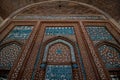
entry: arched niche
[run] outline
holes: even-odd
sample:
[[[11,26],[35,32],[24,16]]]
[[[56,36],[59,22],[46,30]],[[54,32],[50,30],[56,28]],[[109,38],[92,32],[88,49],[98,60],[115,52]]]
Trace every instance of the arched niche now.
[[[108,70],[112,70],[113,68],[113,70],[118,69],[120,68],[120,47],[117,45],[113,43],[105,41],[102,41],[100,42],[96,45],[97,47],[98,52],[100,57],[101,57],[101,59],[103,62],[105,66]]]
[[[62,36],[58,36],[56,37],[51,38],[44,42],[41,49],[43,50],[41,52],[37,52],[42,55],[44,56],[42,58],[41,56],[41,61],[39,62],[44,63],[48,62],[47,61],[48,56],[49,52],[49,49],[54,46],[55,44],[57,48],[58,45],[64,46],[63,47],[65,46],[69,51],[70,58],[71,60],[70,59],[71,63],[68,64],[71,64],[76,62],[76,55],[77,53],[76,52],[75,43],[67,38]],[[55,51],[57,50],[53,50]],[[58,55],[60,55],[59,53]],[[58,46],[58,48],[59,48],[59,47]],[[57,53],[58,52],[56,52],[56,53]],[[56,45],[56,44],[57,44],[57,45]]]
[[[13,65],[15,60],[16,60],[18,56],[21,51],[22,47],[21,49],[22,45],[22,43],[16,41],[13,41],[5,43],[0,46],[0,51],[1,65],[0,63],[1,69],[6,69],[10,70]]]
[[[76,52],[76,48],[75,43],[65,37],[60,36],[56,37],[55,37],[48,40],[43,43],[42,47],[40,52],[37,53],[41,56],[36,56],[39,57],[39,58],[40,59],[36,58],[36,62],[39,62],[34,64],[38,64],[37,65],[33,67],[37,69],[34,72],[33,70],[32,79],[40,79],[38,78],[45,79],[50,79],[50,76],[52,80],[49,69],[50,70],[51,70],[51,74],[55,74],[55,72],[52,72],[53,69],[53,71],[57,69],[59,71],[57,72],[56,72],[56,76],[59,75],[66,75],[65,78],[66,80],[66,78],[71,80],[72,78],[77,79],[79,79],[79,75],[82,74],[84,75],[84,73],[80,73],[81,71],[81,67],[85,68],[84,67],[83,63],[82,65],[81,63],[83,62],[79,62],[79,58],[76,56],[79,56],[77,50]],[[58,73],[62,70],[66,70],[67,67],[69,69],[66,72],[64,71],[60,73]],[[59,77],[55,77],[55,76],[53,78],[60,79],[58,78],[62,79],[62,78],[58,76]],[[70,73],[69,77],[68,74],[68,73]],[[53,60],[48,60],[51,59]]]
[[[120,46],[110,42],[106,41],[102,41],[100,42],[96,45],[96,46],[99,54],[98,54],[100,58],[103,63],[104,67],[106,68],[109,73],[110,78],[113,80],[119,80],[120,76],[119,77],[120,71],[119,73],[120,69]]]
[[[22,49],[21,46],[22,48],[22,43],[15,41],[10,41],[12,42],[7,42],[1,45],[0,48],[0,78],[3,79],[7,79],[9,72],[15,63],[15,62],[20,54]]]
[[[72,58],[72,62],[75,62],[75,56],[73,46],[69,43],[68,42],[61,39],[56,39],[58,40],[53,41],[46,45],[45,51],[44,54],[43,62],[47,61],[46,60],[47,54],[48,54],[48,50],[51,45],[56,44],[62,43],[68,46],[69,46],[70,50],[70,53],[72,57],[70,58]],[[64,45],[59,44],[62,45],[60,47]],[[65,45],[64,47],[66,48]],[[57,48],[57,45],[56,46]],[[68,49],[68,48],[67,47],[67,49]]]
[[[51,42],[47,44],[45,50],[43,58],[43,62],[46,62],[47,63],[46,68],[45,79],[54,79],[54,78],[58,79],[62,79],[60,76],[64,75],[65,75],[64,79],[69,79],[71,80],[72,78],[72,62],[75,62],[75,56],[73,46],[68,42],[61,39],[57,39],[57,40]],[[54,75],[54,77],[51,76],[50,73]],[[57,69],[58,71],[54,72],[54,70],[56,70]],[[59,71],[63,70],[62,72]],[[69,72],[69,76],[68,74]],[[59,76],[57,75],[61,75]]]

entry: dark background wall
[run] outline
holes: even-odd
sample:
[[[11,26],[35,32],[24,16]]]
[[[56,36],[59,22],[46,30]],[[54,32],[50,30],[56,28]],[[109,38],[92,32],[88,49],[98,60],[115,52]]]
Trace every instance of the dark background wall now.
[[[86,3],[94,6],[102,10],[107,13],[117,21],[119,22],[120,20],[120,0],[70,0],[72,1],[76,1]],[[29,4],[43,1],[51,1],[49,0],[0,0],[0,16],[4,19],[10,15],[10,14],[16,10]],[[46,6],[48,5],[43,5]]]

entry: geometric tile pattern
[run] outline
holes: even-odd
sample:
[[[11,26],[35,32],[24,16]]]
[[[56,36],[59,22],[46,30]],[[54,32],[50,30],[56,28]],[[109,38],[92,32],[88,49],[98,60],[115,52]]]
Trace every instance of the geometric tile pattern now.
[[[54,44],[51,46],[50,47],[48,50],[49,51],[48,54],[48,58],[47,62],[58,63],[67,62],[65,63],[70,63],[71,62],[71,58],[70,55],[71,55],[69,47],[61,43],[57,43],[55,44]]]
[[[29,36],[33,28],[32,26],[16,26],[10,33],[7,37],[7,38],[12,39],[27,39]]]
[[[91,39],[94,41],[106,40],[110,40],[110,41],[115,39],[112,37],[112,36],[104,26],[87,26],[86,29]]]
[[[9,45],[8,45],[0,49],[0,69],[5,69],[10,70],[13,65],[14,61],[18,58],[17,57],[21,51],[21,47],[15,44],[11,44]]]
[[[69,65],[48,65],[46,70],[45,79],[46,80],[72,80],[72,67]]]
[[[3,41],[3,42],[13,40],[21,40],[19,41],[24,40],[28,39],[29,36],[32,31],[33,27],[34,26],[15,26],[13,29],[7,36]]]
[[[50,36],[51,34],[51,36],[54,35],[74,35],[74,31],[73,27],[46,27],[45,34]]]
[[[102,45],[101,48],[100,46],[98,50],[100,55],[102,59],[105,64],[106,68],[109,68],[107,69],[112,68],[120,68],[120,50],[119,52],[116,48],[106,45]]]
[[[46,16],[34,15],[18,15],[13,19],[18,19],[16,20],[20,19],[18,20],[25,19],[23,20],[27,19],[28,20],[33,19],[46,20],[69,20],[67,19],[72,20],[102,20],[106,19],[102,16],[96,15],[98,16],[91,16],[87,15],[89,16],[84,15],[80,16],[76,15],[78,16],[67,16],[69,15],[65,16],[52,16],[54,15],[50,16]]]
[[[102,46],[98,48],[99,53],[102,59],[105,64],[106,68],[109,68],[107,69],[112,68],[120,68],[120,52],[116,49],[110,46],[106,45],[102,45]],[[105,27],[106,26],[87,26],[86,29],[90,37],[94,42],[95,44],[95,41],[100,41],[104,40],[111,41],[115,41],[114,37],[111,35]]]
[[[34,26],[28,25],[29,26],[25,25],[18,25],[14,27],[10,32],[11,33],[8,33],[6,37],[5,37],[3,41],[0,42],[0,45],[2,43],[6,43],[8,40],[10,44],[7,45],[7,46],[0,48],[0,69],[6,70],[10,70],[11,68],[12,67],[13,67],[14,62],[17,58],[21,51],[21,46],[20,46],[14,43],[12,44],[11,45],[10,41],[15,41],[13,40],[19,41],[25,43],[28,38],[30,35],[32,31],[33,27]],[[16,71],[18,71],[17,69]]]
[[[68,42],[60,39],[58,39],[49,43],[46,45],[45,51],[44,51],[43,62],[46,62],[47,59],[48,52],[50,55],[52,55],[51,57],[54,56],[54,58],[56,58],[57,59],[58,55],[61,55],[59,57],[62,57],[64,55],[64,58],[67,59],[66,55],[71,55],[72,62],[75,62],[77,60],[75,59],[74,49],[73,49],[73,46]],[[63,48],[61,48],[61,46],[65,47],[68,52],[69,53],[65,54],[66,52]],[[55,47],[51,45],[54,45],[59,43],[62,43],[62,44],[60,44],[60,46],[59,45],[56,45],[57,47]],[[52,46],[53,47],[53,49],[50,49],[52,52],[51,53],[49,51],[50,46]],[[69,46],[70,49],[67,48],[65,45]],[[55,56],[51,54],[55,54]],[[60,53],[63,53],[63,54],[60,54]],[[69,59],[69,56],[68,56],[68,59]],[[69,50],[71,51],[69,52]],[[62,45],[65,44],[65,45]],[[63,52],[63,51],[65,51]],[[53,53],[53,52],[55,52]],[[60,49],[61,48],[61,49]],[[62,50],[61,49],[62,49]],[[58,53],[59,52],[59,53]],[[57,57],[56,57],[57,56]],[[66,57],[66,58],[65,58]],[[49,59],[50,59],[50,58]]]
[[[75,80],[79,80],[79,69],[80,65],[78,65],[78,63],[72,64],[72,62],[77,62],[76,60],[75,53],[73,45],[65,40],[61,39],[56,39],[58,40],[54,40],[46,44],[45,49],[43,55],[41,55],[39,51],[38,55],[36,59],[36,62],[34,66],[35,69],[38,69],[35,71],[33,71],[32,75],[32,79],[40,80],[38,79],[45,80],[70,80],[74,79]],[[60,26],[52,27],[54,26],[50,27],[48,25],[45,29],[45,33],[44,37],[53,36],[63,36],[65,35],[70,36],[75,35],[74,30],[74,28],[72,27],[58,27]],[[83,70],[80,72],[84,74],[85,71]],[[40,55],[43,56],[41,62]],[[82,69],[84,69],[84,67],[82,63],[81,66],[82,65]],[[84,76],[86,80],[86,73]],[[73,70],[74,74],[72,72]],[[81,60],[80,63],[82,62]],[[70,64],[67,64],[68,63]]]
[[[42,55],[43,57],[42,62],[39,63],[38,61],[40,61],[40,53],[38,53],[39,55],[37,57],[36,62],[34,66],[35,69],[36,67],[36,65],[39,64],[37,71],[34,71],[32,74],[32,79],[34,79],[39,80],[37,79],[45,80],[72,80],[73,75],[72,72],[72,68],[76,69],[78,68],[78,64],[74,64],[72,67],[72,62],[76,62],[76,60],[73,46],[68,42],[64,40],[60,39],[56,39],[58,40],[55,40],[51,42],[50,42],[45,46],[45,50],[43,55]],[[77,79],[75,78],[79,79],[78,73],[79,74],[78,72],[75,72],[79,70],[75,70],[74,72],[76,76],[74,76],[75,80]],[[67,65],[68,62],[71,65]],[[45,76],[45,79],[44,78]]]

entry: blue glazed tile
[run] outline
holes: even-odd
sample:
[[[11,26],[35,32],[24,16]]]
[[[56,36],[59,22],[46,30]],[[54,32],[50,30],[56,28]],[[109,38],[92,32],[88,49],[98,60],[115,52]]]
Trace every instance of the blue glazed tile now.
[[[99,51],[99,54],[101,56],[101,58],[105,64],[106,68],[120,68],[120,62],[119,61],[120,60],[120,57],[119,56],[116,57],[116,55],[120,55],[120,52],[118,50],[110,46],[104,45],[103,46],[99,47],[98,51]],[[105,52],[105,51],[107,51]],[[103,54],[104,53],[104,54]],[[116,58],[115,57],[116,57]]]
[[[73,27],[46,27],[45,34],[48,35],[74,35],[74,31]]]
[[[94,26],[87,26],[86,29],[91,39],[94,41],[107,40],[114,40],[114,38],[112,36],[104,26],[103,27],[101,26],[102,27]]]
[[[62,52],[62,50],[61,49],[57,49],[56,52],[57,54],[61,54]]]
[[[77,60],[75,58],[73,46],[69,43],[63,40],[59,39],[57,40],[56,40],[50,43],[46,46],[44,55],[43,60],[43,62],[47,62],[46,61],[47,56],[49,47],[50,46],[53,44],[60,42],[67,44],[70,48],[71,52],[72,60],[72,62],[74,62]]]
[[[33,27],[34,26],[16,26],[9,34],[5,39],[10,39],[14,40],[12,39],[18,40],[19,38],[19,40],[23,39],[27,39],[32,31]]]
[[[77,64],[73,64],[72,66],[73,70],[74,68],[78,68],[78,65]]]
[[[45,80],[72,80],[72,67],[69,65],[48,65],[46,71],[46,73]]]

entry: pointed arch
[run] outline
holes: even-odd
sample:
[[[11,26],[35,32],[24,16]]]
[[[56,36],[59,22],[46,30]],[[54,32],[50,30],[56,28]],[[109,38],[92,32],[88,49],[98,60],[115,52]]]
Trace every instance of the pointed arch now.
[[[100,46],[104,45],[107,45],[115,48],[120,51],[120,46],[116,44],[110,42],[103,40],[105,41],[101,41],[99,42],[95,45],[97,48],[97,50]]]
[[[105,41],[102,41],[100,42],[96,45],[97,47],[98,52],[101,59],[104,63],[105,67],[109,70],[114,69],[112,70],[119,69],[120,65],[120,47],[117,45],[113,43]]]
[[[19,41],[13,40],[9,40],[11,41],[6,41],[6,42],[0,45],[0,50],[3,46],[4,47],[11,44],[16,44],[21,47],[22,47],[23,43]]]
[[[44,48],[44,56],[43,56],[43,62],[46,62],[47,54],[48,54],[48,50],[50,46],[56,43],[62,43],[68,46],[70,48],[71,56],[73,56],[71,57],[72,58],[72,62],[75,62],[77,60],[75,59],[75,53],[74,53],[74,49],[72,44],[74,43],[68,39],[64,37],[61,37],[61,36],[56,37],[49,40],[44,43],[45,48]],[[71,43],[72,43],[72,44]]]
[[[10,70],[14,63],[14,62],[18,57],[18,56],[22,49],[22,43],[21,43],[17,41],[9,41],[11,42],[7,42],[5,43],[0,46],[0,59],[1,57],[0,65],[0,69]]]

